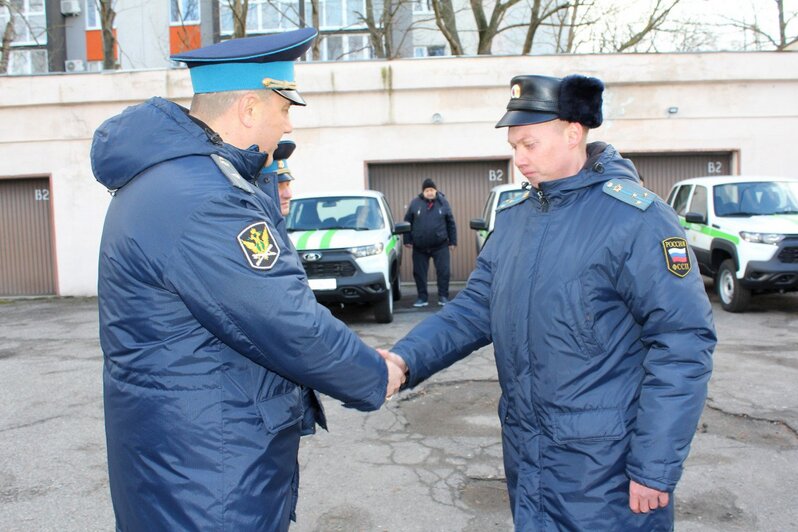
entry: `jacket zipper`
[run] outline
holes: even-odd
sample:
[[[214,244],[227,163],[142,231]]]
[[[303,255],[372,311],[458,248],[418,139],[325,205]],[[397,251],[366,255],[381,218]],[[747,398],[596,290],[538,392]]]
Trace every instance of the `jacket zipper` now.
[[[538,190],[537,193],[538,198],[541,205],[542,211],[544,213],[548,212],[549,206],[549,201],[542,190]]]

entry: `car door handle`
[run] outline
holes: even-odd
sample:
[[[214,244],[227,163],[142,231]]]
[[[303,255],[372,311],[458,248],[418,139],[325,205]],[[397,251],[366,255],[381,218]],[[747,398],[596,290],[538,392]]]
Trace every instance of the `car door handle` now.
[[[720,226],[716,224],[712,223],[714,224],[711,224],[713,228],[720,229]]]

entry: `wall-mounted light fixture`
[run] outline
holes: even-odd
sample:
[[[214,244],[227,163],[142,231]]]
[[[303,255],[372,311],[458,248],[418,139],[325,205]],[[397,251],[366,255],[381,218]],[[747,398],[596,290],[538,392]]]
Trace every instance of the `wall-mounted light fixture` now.
[[[679,112],[679,108],[675,106],[672,106],[667,109],[668,114],[670,115],[674,115],[678,113]]]
[[[434,113],[431,118],[432,123],[434,124],[438,124],[442,123],[443,118],[441,114],[439,113]]]

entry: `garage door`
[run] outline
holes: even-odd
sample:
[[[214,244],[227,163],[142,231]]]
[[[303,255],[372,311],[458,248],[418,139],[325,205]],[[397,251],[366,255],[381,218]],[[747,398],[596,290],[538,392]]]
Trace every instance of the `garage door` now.
[[[367,168],[367,183],[369,188],[380,191],[384,194],[397,221],[403,219],[410,201],[421,192],[421,184],[425,178],[431,178],[446,196],[454,213],[458,234],[458,247],[452,255],[451,276],[452,281],[465,281],[474,267],[476,259],[475,236],[469,225],[470,219],[480,217],[486,200],[492,187],[507,183],[511,176],[509,158],[487,160],[449,161],[434,162],[368,163]],[[412,260],[408,252],[403,260],[401,278],[403,282],[412,281]],[[434,268],[430,267],[430,281],[434,280]]]
[[[48,178],[0,179],[0,296],[47,295],[55,293],[53,248],[51,228],[50,187]]]
[[[688,153],[646,154],[624,153],[623,156],[633,161],[639,173],[643,177],[645,186],[654,192],[662,198],[666,198],[673,184],[680,180],[695,177],[714,175],[727,175],[736,173],[732,168],[733,158],[733,152],[712,152],[698,153],[692,152]]]

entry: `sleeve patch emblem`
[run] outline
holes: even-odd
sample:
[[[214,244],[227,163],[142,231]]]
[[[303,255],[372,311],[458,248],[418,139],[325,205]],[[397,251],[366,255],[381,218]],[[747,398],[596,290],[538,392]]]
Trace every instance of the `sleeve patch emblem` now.
[[[690,256],[687,247],[687,243],[684,238],[676,237],[672,237],[662,241],[666,264],[668,270],[675,275],[679,277],[684,277],[690,272],[691,268]]]
[[[239,233],[237,239],[249,264],[253,269],[262,270],[268,270],[273,267],[280,255],[280,251],[266,222],[258,222],[247,227]]]

